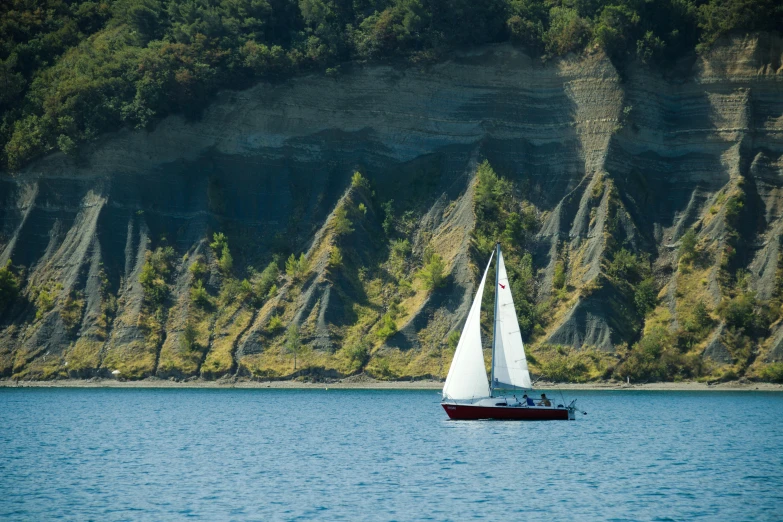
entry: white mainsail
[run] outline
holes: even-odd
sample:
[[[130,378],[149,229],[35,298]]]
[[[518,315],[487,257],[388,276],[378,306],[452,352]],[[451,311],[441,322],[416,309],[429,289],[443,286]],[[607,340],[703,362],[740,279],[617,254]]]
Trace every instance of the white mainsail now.
[[[502,255],[498,247],[497,274],[497,297],[495,335],[493,341],[493,387],[531,389],[532,387],[518,321],[514,305],[510,286]]]
[[[487,273],[492,261],[492,255],[479,285],[479,286],[460,337],[442,393],[444,399],[465,400],[488,397],[490,393],[486,372],[480,334],[480,311],[483,292]]]

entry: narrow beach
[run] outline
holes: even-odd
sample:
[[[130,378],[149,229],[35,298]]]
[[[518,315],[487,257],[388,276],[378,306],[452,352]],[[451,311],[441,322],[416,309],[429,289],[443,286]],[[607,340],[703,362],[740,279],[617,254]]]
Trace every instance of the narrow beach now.
[[[28,381],[0,380],[0,387],[57,388],[156,388],[253,389],[372,389],[376,390],[389,389],[417,389],[440,390],[443,386],[443,382],[432,380],[408,381],[378,381],[370,379],[345,379],[332,382],[307,382],[292,380],[270,381],[259,381],[242,379],[209,381],[205,380],[178,381],[153,378],[135,381],[124,381],[112,379],[95,379],[86,380],[74,379],[70,380]],[[634,384],[610,381],[586,383],[536,383],[535,390],[603,390],[607,391],[618,390],[629,391],[633,390],[646,391],[783,391],[783,384],[736,381],[712,384],[696,382],[666,382]]]

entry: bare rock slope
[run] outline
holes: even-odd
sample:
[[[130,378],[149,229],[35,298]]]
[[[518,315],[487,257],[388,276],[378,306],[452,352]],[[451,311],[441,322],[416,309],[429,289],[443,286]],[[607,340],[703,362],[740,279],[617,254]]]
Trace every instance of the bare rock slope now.
[[[739,190],[743,196],[739,252],[732,262],[748,272],[747,282],[761,299],[776,295],[783,228],[783,45],[779,39],[762,35],[727,41],[696,62],[687,77],[670,79],[644,67],[631,67],[621,76],[606,57],[599,55],[541,63],[508,45],[481,48],[426,67],[366,66],[334,78],[312,76],[221,95],[196,122],[172,116],[151,132],[126,130],[107,137],[76,159],[54,154],[18,173],[0,175],[0,265],[10,260],[22,285],[21,296],[0,315],[0,376],[28,378],[105,375],[215,378],[238,375],[279,378],[305,373],[336,377],[364,371],[382,377],[444,377],[448,364],[447,334],[461,326],[479,273],[472,243],[476,165],[485,159],[533,205],[540,224],[525,246],[533,256],[539,301],[552,300],[554,267],[567,251],[567,295],[558,296],[546,322],[531,341],[611,352],[636,341],[653,323],[676,329],[682,313],[699,298],[714,313],[725,293],[721,288],[721,258],[727,246],[726,203]],[[606,268],[612,243],[649,256],[660,295],[645,324],[626,317],[627,299],[607,280]],[[253,287],[274,253],[305,255],[307,267],[299,276],[279,275],[273,291],[251,297],[241,280]],[[413,275],[434,252],[443,258],[447,284],[429,292]],[[685,271],[678,265],[677,248],[687,230],[694,230],[706,261]],[[725,327],[718,322],[697,348],[717,364],[730,364],[732,356],[721,341]],[[783,359],[783,330],[775,324],[755,348],[759,363]],[[222,250],[210,247],[215,232],[225,233],[234,262],[230,268],[221,265]],[[172,247],[152,280],[143,274],[157,248]],[[387,237],[392,211],[399,237],[411,246],[394,249]],[[302,348],[292,347],[286,327],[296,323]],[[164,294],[151,304],[148,288],[158,278]],[[199,304],[192,291],[204,287],[208,300]],[[351,183],[358,170],[370,183]]]

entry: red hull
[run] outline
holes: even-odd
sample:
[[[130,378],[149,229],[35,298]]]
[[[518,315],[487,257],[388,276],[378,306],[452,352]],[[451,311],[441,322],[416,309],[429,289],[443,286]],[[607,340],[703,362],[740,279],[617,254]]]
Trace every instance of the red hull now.
[[[569,413],[568,409],[562,408],[538,408],[516,407],[492,407],[447,403],[443,403],[442,406],[450,418],[454,420],[481,420],[485,419],[508,420],[569,420]]]

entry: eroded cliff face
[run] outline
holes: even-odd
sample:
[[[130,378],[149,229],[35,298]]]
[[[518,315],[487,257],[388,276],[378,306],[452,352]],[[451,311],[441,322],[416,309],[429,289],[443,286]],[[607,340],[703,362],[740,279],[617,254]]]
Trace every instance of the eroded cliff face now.
[[[0,265],[11,259],[23,283],[22,296],[3,312],[0,327],[0,376],[26,378],[107,375],[116,370],[126,377],[290,376],[300,371],[336,377],[364,371],[380,377],[445,377],[451,354],[445,343],[449,332],[462,326],[479,273],[472,241],[476,165],[485,159],[520,192],[508,195],[534,205],[539,225],[523,247],[533,255],[538,300],[552,299],[552,280],[558,260],[566,259],[566,284],[531,341],[614,352],[657,324],[673,330],[698,299],[713,312],[725,295],[720,282],[727,241],[726,203],[738,190],[744,197],[735,263],[749,272],[746,282],[764,300],[776,293],[783,228],[783,46],[777,37],[757,36],[728,41],[695,63],[687,79],[669,80],[643,67],[631,67],[623,76],[601,55],[542,64],[509,45],[485,47],[424,68],[364,67],[334,78],[315,76],[220,95],[198,122],[169,117],[152,132],[126,131],[107,137],[76,160],[56,154],[0,181]],[[605,276],[609,245],[620,245],[651,258],[659,302],[643,324],[627,318],[628,299]],[[309,267],[302,279],[279,276],[276,291],[255,300],[224,290],[231,277],[251,279],[276,253],[306,253]],[[168,271],[156,273],[167,292],[159,307],[151,307],[140,279],[150,252],[161,246],[174,247]],[[412,277],[402,292],[398,287],[432,251],[444,257],[448,284],[431,292]],[[722,343],[725,327],[717,319],[709,335],[692,348],[713,364],[732,364],[734,355]],[[409,254],[392,252],[383,224],[388,212],[380,204],[393,199],[413,251]],[[753,365],[783,359],[783,329],[775,324],[754,348]],[[678,265],[677,246],[687,230],[695,230],[704,260],[684,269]],[[296,372],[284,346],[289,324],[298,324],[304,346]],[[220,252],[208,246],[215,231],[225,233],[235,262],[229,271],[219,268]],[[197,277],[202,278],[212,304],[198,306],[191,293]],[[347,209],[352,231],[340,233],[335,209]],[[370,187],[350,184],[355,170],[369,179]],[[206,275],[190,269],[195,261],[206,264]],[[381,331],[390,313],[397,330]],[[337,245],[343,262],[330,260]]]

